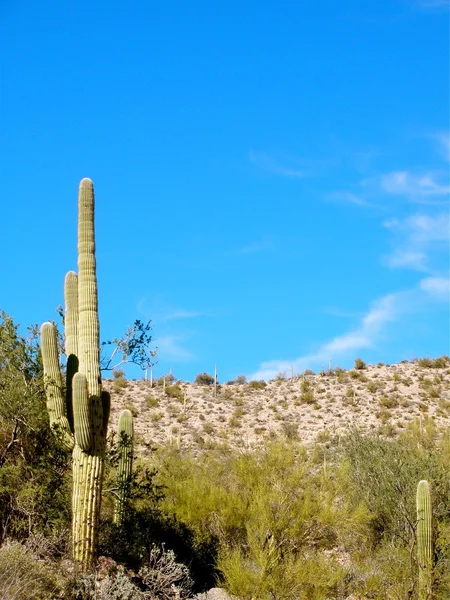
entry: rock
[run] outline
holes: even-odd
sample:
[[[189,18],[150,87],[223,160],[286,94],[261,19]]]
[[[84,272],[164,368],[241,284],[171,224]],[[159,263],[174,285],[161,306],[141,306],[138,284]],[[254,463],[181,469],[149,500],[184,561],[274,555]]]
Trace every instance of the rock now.
[[[236,598],[231,596],[224,590],[220,588],[212,588],[207,592],[199,594],[195,596],[195,600],[237,600]]]

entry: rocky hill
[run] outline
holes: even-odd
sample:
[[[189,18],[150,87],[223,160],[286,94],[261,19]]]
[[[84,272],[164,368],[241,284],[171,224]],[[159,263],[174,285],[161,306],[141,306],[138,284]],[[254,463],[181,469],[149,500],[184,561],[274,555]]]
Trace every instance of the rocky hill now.
[[[412,420],[418,417],[428,417],[440,424],[450,422],[450,357],[441,357],[436,359],[423,359],[391,365],[380,364],[369,366],[355,361],[357,368],[350,370],[337,369],[319,374],[309,371],[292,378],[281,375],[270,382],[256,381],[246,382],[244,377],[219,386],[178,381],[171,376],[157,380],[151,385],[149,381],[128,381],[119,373],[115,379],[104,380],[104,385],[112,394],[111,428],[116,429],[119,412],[125,408],[131,409],[135,417],[135,432],[138,451],[147,455],[155,445],[169,442],[199,452],[221,443],[236,448],[251,448],[281,434],[293,439],[299,439],[307,444],[317,440],[324,442],[355,427],[368,432],[379,431],[387,436],[394,436]]]

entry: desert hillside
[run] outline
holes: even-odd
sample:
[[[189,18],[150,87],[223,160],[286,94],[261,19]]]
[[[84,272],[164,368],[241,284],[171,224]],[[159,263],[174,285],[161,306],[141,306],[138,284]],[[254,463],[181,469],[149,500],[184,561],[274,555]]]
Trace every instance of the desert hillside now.
[[[422,359],[390,365],[365,365],[362,361],[352,370],[335,369],[329,372],[315,374],[309,371],[292,378],[281,375],[270,382],[254,381],[246,382],[244,377],[218,386],[178,381],[170,375],[155,381],[127,381],[119,372],[114,379],[104,380],[105,388],[113,393],[111,427],[116,428],[119,412],[124,408],[130,408],[134,414],[137,446],[145,455],[154,446],[169,441],[182,447],[200,451],[221,443],[236,448],[259,446],[271,437],[283,434],[292,439],[296,438],[308,444],[314,441],[325,441],[356,427],[368,432],[380,432],[387,436],[394,436],[412,420],[420,416],[432,418],[437,424],[447,422],[450,416],[450,360],[447,356],[434,359]]]

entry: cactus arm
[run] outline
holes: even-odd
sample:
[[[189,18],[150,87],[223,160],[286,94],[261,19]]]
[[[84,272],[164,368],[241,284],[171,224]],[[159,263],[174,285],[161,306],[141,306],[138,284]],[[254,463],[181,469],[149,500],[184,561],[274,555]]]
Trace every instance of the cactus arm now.
[[[84,452],[89,452],[93,446],[93,432],[91,426],[91,410],[87,386],[87,381],[85,375],[81,373],[76,373],[73,378],[73,407],[75,434],[75,438],[77,443]]]
[[[426,480],[421,480],[417,487],[416,505],[417,509],[417,559],[419,568],[418,583],[418,600],[427,600],[431,598],[432,590],[433,552],[432,519],[431,497],[429,485]]]
[[[66,370],[66,404],[67,416],[73,433],[74,432],[73,413],[72,380],[75,373],[77,373],[79,364],[78,357],[78,275],[73,271],[69,271],[66,275],[64,283],[65,315],[64,323],[65,327],[65,351],[67,359]]]
[[[119,524],[123,522],[125,516],[126,504],[129,493],[129,485],[132,472],[133,448],[133,417],[130,410],[126,409],[120,413],[118,424],[119,444],[119,460],[117,476],[118,492],[115,505],[114,518],[114,522]]]
[[[40,330],[41,348],[44,370],[44,383],[47,402],[47,407],[51,428],[56,427],[60,429],[63,435],[63,442],[65,447],[70,451],[73,447],[74,442],[69,421],[67,417],[66,402],[63,390],[62,378],[59,363],[57,336],[56,328],[51,322],[47,322],[42,325]]]

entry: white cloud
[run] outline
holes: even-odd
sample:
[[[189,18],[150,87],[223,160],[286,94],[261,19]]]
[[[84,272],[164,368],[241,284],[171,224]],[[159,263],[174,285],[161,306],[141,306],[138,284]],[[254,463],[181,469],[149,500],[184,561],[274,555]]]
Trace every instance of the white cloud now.
[[[181,362],[187,362],[195,359],[195,355],[189,350],[183,346],[184,337],[180,335],[165,335],[155,339],[158,349],[158,359],[166,361]]]
[[[432,202],[431,197],[438,197],[448,195],[450,190],[448,184],[445,185],[438,182],[433,174],[427,173],[417,175],[405,170],[406,171],[396,171],[385,174],[380,177],[380,182],[381,190],[389,194],[398,195],[403,195],[417,201]]]
[[[448,303],[449,295],[449,279],[444,277],[428,277],[421,280],[417,287],[407,290],[388,294],[377,300],[363,317],[357,327],[322,344],[316,352],[298,357],[292,360],[286,359],[272,360],[261,363],[257,371],[248,377],[252,379],[273,379],[277,373],[284,371],[288,372],[291,366],[298,372],[308,368],[319,368],[327,363],[330,358],[335,365],[339,359],[355,358],[359,351],[375,346],[388,332],[389,323],[402,320],[408,314],[414,314],[420,312],[427,313],[430,309],[430,301]]]
[[[379,337],[384,327],[387,323],[396,319],[399,308],[403,303],[399,301],[405,293],[400,292],[387,295],[375,302],[367,314],[363,317],[359,326],[352,331],[336,337],[320,346],[317,352],[299,357],[293,360],[274,360],[263,362],[257,371],[248,377],[252,379],[271,379],[281,371],[288,371],[292,364],[297,372],[318,365],[327,363],[330,358],[335,362],[339,358],[366,348],[372,347]]]
[[[434,216],[419,214],[409,217],[405,222],[406,227],[409,232],[412,239],[419,243],[437,242],[450,240],[450,219],[448,213],[441,213]]]
[[[382,224],[391,230],[396,237],[394,240],[396,245],[392,253],[382,258],[384,264],[391,268],[410,268],[420,271],[427,271],[430,258],[442,251],[443,243],[448,242],[450,235],[450,225],[448,213],[442,212],[434,215],[424,214],[414,214],[403,220],[392,219]],[[447,244],[444,251],[448,252]]]
[[[427,293],[433,297],[440,300],[448,300],[450,292],[450,279],[447,277],[429,277],[421,280],[419,285],[420,289]]]
[[[304,170],[299,167],[298,161],[288,161],[294,163],[291,165],[283,164],[276,159],[263,152],[258,152],[250,151],[249,158],[252,163],[263,169],[282,176],[294,178],[302,178],[307,175]]]
[[[366,200],[362,195],[347,191],[338,191],[327,195],[326,199],[333,201],[339,201],[356,205],[361,206],[372,207],[376,206]]]
[[[419,271],[425,271],[427,270],[425,253],[406,250],[397,249],[389,255],[383,257],[384,264],[391,268],[410,268]]]

